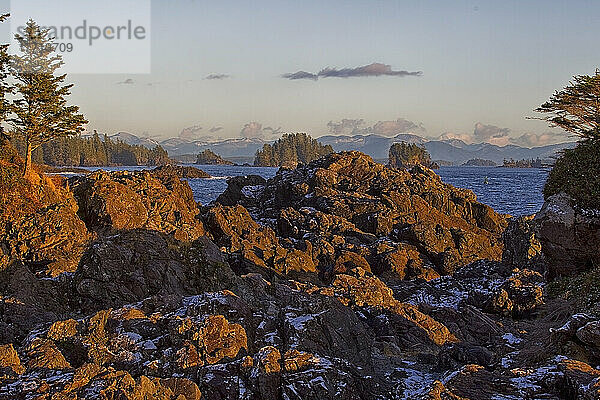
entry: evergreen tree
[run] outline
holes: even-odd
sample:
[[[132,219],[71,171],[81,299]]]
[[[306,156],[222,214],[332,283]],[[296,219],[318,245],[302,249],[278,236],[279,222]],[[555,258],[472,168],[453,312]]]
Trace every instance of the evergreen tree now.
[[[0,139],[5,139],[8,137],[4,131],[4,126],[1,124],[6,121],[10,108],[10,103],[7,98],[7,95],[11,94],[13,90],[12,86],[8,82],[9,71],[8,70],[10,58],[8,54],[8,44],[0,44],[0,135]],[[4,22],[9,16],[9,14],[0,15],[0,22]]]
[[[545,103],[535,110],[537,112],[549,114],[549,115],[540,119],[548,121],[551,126],[557,126],[569,132],[579,136],[585,140],[596,141],[600,140],[600,70],[596,69],[595,76],[584,75],[574,76],[572,81],[563,89],[557,92]]]
[[[257,166],[271,166],[275,167],[282,166],[295,166],[299,163],[308,163],[333,152],[333,148],[329,145],[323,145],[305,133],[298,133],[294,134],[285,134],[272,145],[268,144],[264,145],[262,150],[257,151],[254,164]]]
[[[17,34],[15,37],[19,45],[22,55],[11,56],[10,70],[17,82],[15,86],[18,97],[13,102],[12,109],[14,116],[9,119],[14,129],[15,133],[23,137],[25,142],[25,156],[26,161],[24,175],[28,176],[31,170],[32,152],[44,143],[63,137],[74,135],[83,131],[83,125],[87,123],[77,106],[67,105],[66,99],[70,94],[71,84],[65,84],[66,74],[58,75],[57,71],[63,64],[62,57],[54,52],[53,43],[46,30],[41,29],[33,20],[28,20],[24,35]]]
[[[425,148],[417,145],[418,144],[407,144],[405,141],[400,143],[396,143],[392,145],[389,151],[389,165],[394,168],[410,168],[419,164],[430,168],[434,167],[429,154]]]

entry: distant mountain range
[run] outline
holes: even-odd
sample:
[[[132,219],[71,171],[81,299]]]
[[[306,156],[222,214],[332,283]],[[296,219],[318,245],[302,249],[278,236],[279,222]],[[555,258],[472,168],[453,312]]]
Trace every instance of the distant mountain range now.
[[[501,165],[504,159],[551,159],[555,157],[556,153],[566,148],[573,148],[575,143],[564,143],[531,148],[527,148],[514,145],[509,145],[502,147],[488,143],[468,144],[458,139],[440,140],[430,140],[417,135],[409,134],[401,134],[393,137],[385,137],[377,135],[333,136],[324,136],[317,139],[324,144],[330,144],[336,151],[357,150],[368,154],[375,159],[387,159],[390,146],[394,143],[402,142],[421,144],[428,150],[433,160],[446,161],[456,165],[461,165],[469,160],[478,158],[492,161]]]
[[[400,134],[393,137],[387,137],[374,134],[369,135],[339,136],[330,135],[319,137],[318,141],[326,145],[331,145],[336,152],[343,151],[357,150],[369,155],[376,160],[387,159],[390,146],[394,143],[403,142],[421,144],[427,149],[433,160],[442,161],[456,165],[461,165],[471,159],[481,159],[493,161],[501,165],[504,159],[538,159],[549,160],[555,158],[557,153],[566,148],[572,148],[576,144],[572,142],[529,148],[522,147],[515,145],[499,146],[487,143],[468,144],[458,139],[436,140],[429,139],[413,134]],[[127,132],[120,132],[114,135],[110,135],[111,139],[119,139],[129,144],[136,145],[141,145],[152,148],[159,144],[167,151],[171,157],[179,158],[185,155],[196,155],[204,150],[209,149],[227,159],[251,161],[257,150],[262,148],[264,144],[273,142],[255,138],[237,138],[218,141],[189,140],[180,138],[171,138],[160,142],[149,138],[143,138]]]

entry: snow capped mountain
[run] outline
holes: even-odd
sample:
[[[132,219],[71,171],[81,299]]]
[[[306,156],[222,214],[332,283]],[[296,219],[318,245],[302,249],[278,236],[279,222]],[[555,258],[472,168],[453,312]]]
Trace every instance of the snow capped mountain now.
[[[130,145],[141,145],[146,147],[153,148],[157,146],[160,143],[150,138],[140,137],[128,132],[119,132],[108,137],[112,140],[119,140]]]
[[[469,144],[459,139],[453,138],[443,140],[426,138],[410,133],[404,133],[391,137],[387,137],[375,134],[363,135],[329,135],[316,138],[320,143],[331,145],[335,151],[347,151],[358,150],[378,160],[387,159],[390,146],[394,143],[404,142],[422,145],[429,151],[433,160],[442,160],[458,165],[475,158],[490,160],[500,164],[506,159],[550,159],[555,157],[558,152],[564,149],[573,147],[574,143],[567,143],[528,148],[512,145],[502,147],[488,143]],[[118,139],[133,145],[142,145],[152,149],[159,144],[173,157],[184,155],[195,155],[207,149],[211,150],[225,158],[252,158],[258,149],[262,148],[266,143],[273,143],[259,138],[232,138],[214,141],[200,140],[193,140],[177,137],[168,139],[158,142],[149,138],[142,138],[127,132],[119,132],[109,137],[114,140]]]
[[[515,145],[509,145],[502,147],[488,143],[468,144],[459,139],[449,139],[441,140],[424,138],[413,134],[400,134],[393,137],[386,137],[372,134],[370,135],[342,136],[324,136],[317,139],[322,143],[331,145],[335,151],[344,151],[357,150],[365,153],[376,159],[387,159],[390,146],[394,143],[402,142],[413,143],[423,145],[431,155],[433,160],[444,160],[459,165],[471,159],[480,158],[490,160],[500,164],[506,159],[534,159],[538,158],[545,159],[551,159],[562,149],[573,147],[573,143],[558,144],[532,148],[526,148]]]
[[[171,156],[175,156],[187,154],[197,154],[207,149],[211,150],[223,157],[245,157],[254,156],[257,150],[263,147],[264,143],[269,143],[259,138],[234,138],[215,141],[191,141],[179,138],[171,138],[160,143],[162,147],[166,149]]]

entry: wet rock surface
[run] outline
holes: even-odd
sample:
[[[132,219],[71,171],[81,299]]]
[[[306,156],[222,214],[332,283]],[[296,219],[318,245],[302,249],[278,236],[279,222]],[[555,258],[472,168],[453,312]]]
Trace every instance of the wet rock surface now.
[[[556,264],[545,265],[547,232],[536,228],[547,217],[509,219],[478,203],[472,193],[445,185],[429,170],[419,167],[409,171],[390,170],[356,152],[331,155],[295,170],[283,170],[270,181],[255,177],[235,177],[215,206],[202,207],[194,202],[188,185],[172,173],[94,173],[49,189],[48,183],[27,188],[48,191],[40,203],[28,208],[15,197],[1,200],[13,210],[3,227],[0,280],[0,399],[325,399],[597,399],[600,392],[600,316],[578,309],[560,296],[549,296],[547,289]],[[56,217],[48,209],[62,209]]]

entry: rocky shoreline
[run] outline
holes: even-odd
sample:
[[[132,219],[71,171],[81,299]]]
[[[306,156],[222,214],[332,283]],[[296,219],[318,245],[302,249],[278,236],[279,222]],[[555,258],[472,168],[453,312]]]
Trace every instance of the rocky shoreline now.
[[[68,179],[40,175],[38,183],[19,179],[20,159],[3,156],[0,207],[0,399],[339,399],[597,399],[600,392],[600,319],[596,311],[562,288],[594,271],[600,260],[600,216],[575,208],[561,195],[553,197],[535,217],[509,218],[476,201],[474,193],[447,185],[431,170],[419,166],[407,171],[387,168],[358,151],[332,154],[295,169],[282,169],[269,181],[257,176],[231,178],[226,191],[211,205],[198,205],[180,171],[98,172]]]

